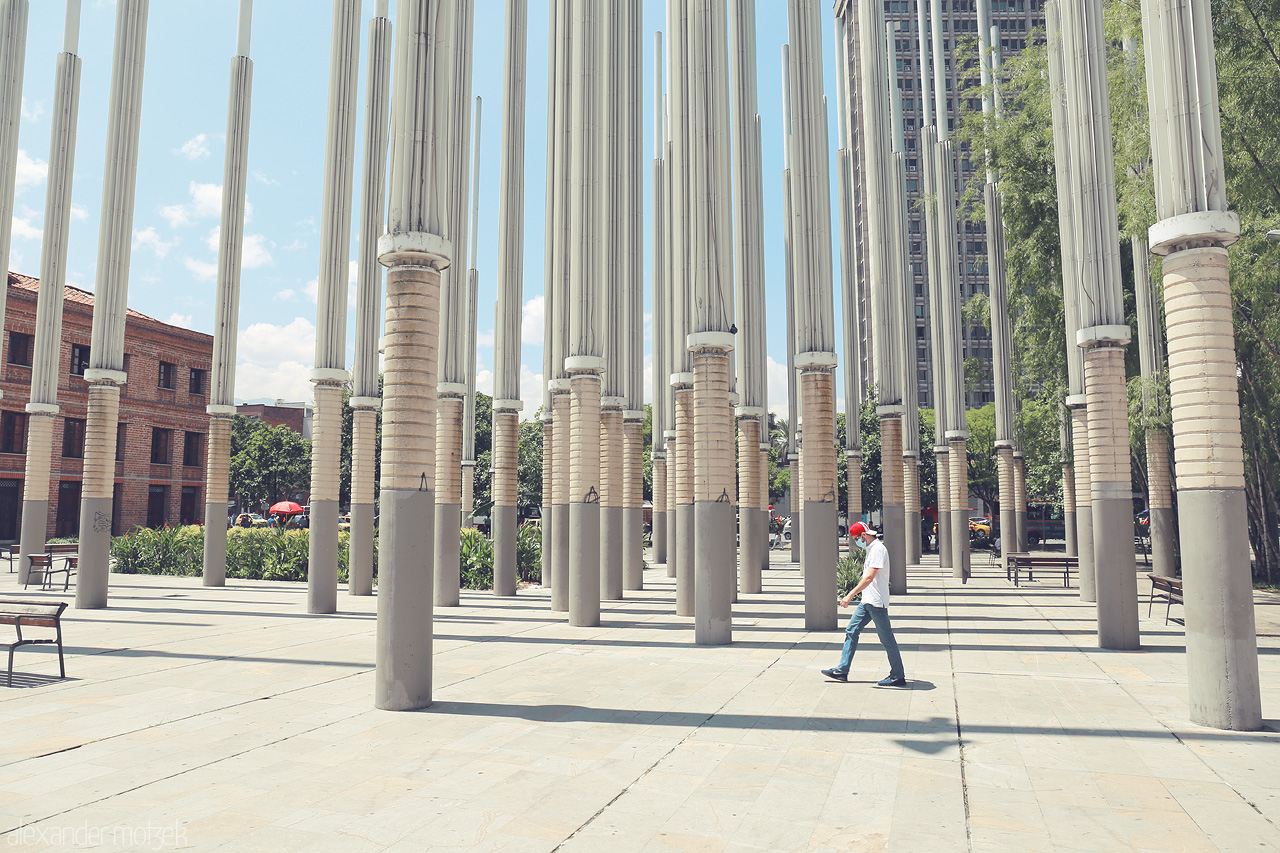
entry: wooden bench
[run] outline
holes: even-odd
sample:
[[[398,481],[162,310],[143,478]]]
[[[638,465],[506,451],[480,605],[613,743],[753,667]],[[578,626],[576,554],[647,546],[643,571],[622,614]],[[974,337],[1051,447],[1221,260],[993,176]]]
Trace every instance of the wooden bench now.
[[[1063,572],[1064,588],[1070,588],[1069,575],[1073,570],[1078,571],[1078,558],[1074,556],[1057,555],[1035,556],[1024,553],[1011,553],[1007,555],[1006,566],[1007,579],[1012,581],[1015,586],[1020,586],[1020,572],[1026,571],[1028,581],[1034,581],[1034,572],[1038,570],[1045,572]]]
[[[0,644],[8,648],[8,686],[12,687],[13,664],[14,654],[17,648],[26,645],[56,644],[59,658],[60,677],[66,679],[60,618],[63,612],[69,605],[65,602],[54,602],[7,600],[0,600],[0,624],[13,625],[16,633],[16,642]],[[56,631],[56,637],[52,639],[30,639],[23,636],[23,627],[51,628]]]
[[[1148,615],[1150,618],[1154,601],[1158,599],[1167,603],[1165,625],[1170,621],[1172,603],[1183,604],[1183,588],[1181,579],[1163,577],[1152,573],[1147,573],[1147,577],[1151,582],[1152,586],[1150,591]]]
[[[34,576],[37,570],[40,574],[41,589],[52,589],[51,579],[53,575],[60,573],[64,574],[64,593],[68,590],[71,576],[78,570],[78,556],[63,554],[61,565],[55,564],[55,558],[60,555],[38,554],[28,555],[29,563],[29,568],[24,590],[34,580]]]

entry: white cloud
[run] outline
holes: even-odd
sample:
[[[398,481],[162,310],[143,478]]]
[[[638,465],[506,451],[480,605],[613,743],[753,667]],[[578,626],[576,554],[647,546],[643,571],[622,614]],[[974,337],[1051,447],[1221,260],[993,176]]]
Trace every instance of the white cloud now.
[[[70,218],[74,221],[87,221],[89,214],[87,208],[83,205],[72,203],[70,211]]]
[[[273,298],[278,301],[294,301],[296,298],[296,293],[293,289],[287,288],[276,293]]]
[[[175,312],[171,314],[165,322],[171,325],[188,328],[193,324],[194,320],[193,315],[183,315]]]
[[[282,326],[269,323],[255,323],[242,330],[239,337],[239,351],[243,360],[262,365],[277,365],[287,362],[311,363],[314,359],[316,328],[312,322],[301,316]]]
[[[318,302],[318,278],[314,278],[306,282],[303,287],[304,294],[313,302]]]
[[[143,229],[135,229],[133,237],[133,249],[137,250],[144,247],[149,248],[153,251],[157,258],[162,258],[166,257],[170,249],[176,246],[179,242],[177,238],[167,242],[161,239],[154,227],[149,226]]]
[[[20,189],[30,186],[36,186],[44,182],[47,176],[48,168],[48,163],[42,160],[30,158],[24,150],[19,149],[17,156],[15,183],[16,188]]]
[[[183,263],[188,270],[197,280],[204,281],[211,281],[215,279],[217,274],[217,265],[214,263],[207,262],[192,258],[188,256],[183,258]]]
[[[538,295],[526,301],[522,309],[522,328],[521,339],[523,344],[538,345],[543,345],[544,327],[544,309],[545,301],[543,295]]]
[[[210,150],[207,144],[207,134],[201,133],[186,141],[183,145],[176,149],[174,149],[174,153],[182,156],[192,161],[203,159],[210,155]]]
[[[236,398],[241,399],[270,399],[311,400],[313,387],[310,378],[311,368],[306,364],[294,361],[285,361],[270,365],[264,365],[242,362],[236,366]]]
[[[38,122],[45,112],[43,103],[39,101],[29,102],[27,98],[23,97],[21,103],[21,113],[23,118],[32,122]]]
[[[43,236],[42,230],[31,223],[29,218],[19,217],[15,214],[12,218],[11,235],[12,239],[19,240],[30,240],[41,241]]]
[[[255,170],[251,173],[254,179],[265,185],[271,186],[278,185],[280,181],[272,179],[260,170]]]
[[[788,413],[787,383],[787,369],[785,364],[780,364],[771,357],[767,357],[767,408],[777,416],[784,419]]]
[[[480,392],[492,396],[494,384],[494,375],[492,371],[488,369],[482,369],[477,371],[476,380],[476,389]]]
[[[219,217],[221,212],[222,192],[222,185],[192,181],[189,184],[190,202],[183,204],[176,204],[161,207],[159,212],[169,223],[170,227],[176,228],[191,224],[198,219]],[[246,218],[249,209],[246,204]]]
[[[531,420],[538,409],[542,405],[544,377],[541,372],[536,373],[522,362],[520,369],[520,387],[521,399],[524,404],[524,409],[521,415],[523,420]]]
[[[476,342],[478,347],[494,347],[496,334],[494,328],[487,331],[478,332]]]

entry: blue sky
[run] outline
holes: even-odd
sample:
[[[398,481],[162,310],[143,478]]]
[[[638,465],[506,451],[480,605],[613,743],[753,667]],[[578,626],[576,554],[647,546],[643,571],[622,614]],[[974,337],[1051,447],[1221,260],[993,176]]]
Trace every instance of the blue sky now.
[[[251,57],[254,63],[245,259],[243,264],[237,399],[309,398],[314,328],[331,14],[328,0],[255,0]],[[150,8],[129,299],[130,307],[164,320],[211,333],[230,59],[236,47],[236,0],[153,0]],[[90,290],[94,289],[114,15],[110,0],[84,0],[79,51],[83,64],[67,282]],[[38,276],[55,59],[62,46],[64,7],[56,0],[31,2],[10,269]],[[758,82],[763,141],[771,408],[785,411],[785,317],[781,201],[781,47],[788,35],[784,0],[757,2]],[[540,402],[548,15],[545,0],[531,0],[529,12],[524,289],[525,315],[522,380],[526,418]],[[502,84],[504,0],[476,0],[474,94],[484,98],[479,227],[479,388],[491,391]],[[644,7],[646,245],[650,242],[651,199],[653,32],[664,28],[665,2],[646,0]],[[822,39],[832,154],[836,143],[834,20],[824,2]],[[354,350],[354,309],[349,322],[348,367]],[[364,0],[365,19],[374,12],[374,0]],[[353,199],[353,227],[359,217],[357,192]],[[349,257],[358,257],[354,226]],[[360,90],[363,105],[364,73],[362,54]],[[833,258],[838,283],[840,258]],[[646,325],[646,360],[651,348]]]

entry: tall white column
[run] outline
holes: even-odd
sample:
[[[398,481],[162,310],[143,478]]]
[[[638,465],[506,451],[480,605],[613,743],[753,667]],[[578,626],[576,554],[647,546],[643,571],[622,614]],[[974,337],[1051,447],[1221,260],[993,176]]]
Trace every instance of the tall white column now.
[[[26,406],[28,425],[19,567],[19,581],[26,585],[29,565],[25,555],[45,553],[52,474],[52,442],[54,419],[58,415],[57,392],[60,375],[61,336],[68,236],[78,117],[81,60],[78,54],[80,0],[67,0],[66,42],[56,61],[52,125],[33,354],[30,402]],[[10,221],[5,218],[0,227],[6,227]]]
[[[756,69],[757,63],[755,1],[729,4],[730,62],[733,84],[734,252],[738,338],[737,372],[739,439],[738,469],[739,555],[738,592],[745,594],[762,592],[762,566],[768,562],[768,494],[759,492],[760,443],[767,440],[767,388],[762,157],[760,147]]]
[[[461,527],[473,528],[475,465],[475,419],[477,364],[477,322],[479,277],[477,265],[482,99],[477,96],[475,102],[472,148],[472,171],[470,239],[469,261],[463,307],[461,342],[464,384],[466,389],[463,400],[462,455],[460,483],[461,493]]]
[[[1080,599],[1087,602],[1096,602],[1092,500],[1089,482],[1089,449],[1087,403],[1084,391],[1083,353],[1075,343],[1080,327],[1079,303],[1078,299],[1080,267],[1073,237],[1078,227],[1074,205],[1063,203],[1058,206],[1068,384],[1068,395],[1065,402],[1069,412],[1070,426],[1065,430],[1070,443],[1071,493],[1074,500],[1074,532],[1079,565]],[[1051,90],[1051,118],[1053,129],[1056,187],[1058,199],[1069,199],[1072,191],[1071,172],[1075,167],[1069,135],[1065,87],[1065,59],[1059,8],[1056,3],[1045,3],[1048,40],[1048,67]]]
[[[1227,247],[1237,239],[1239,224],[1226,201],[1210,4],[1204,0],[1144,0],[1142,7],[1158,222],[1148,232],[1153,253],[1162,255],[1179,516],[1183,530],[1197,532],[1182,539],[1190,713],[1192,722],[1229,730],[1256,730],[1262,727],[1259,674],[1244,490],[1244,480]]]
[[[320,234],[320,267],[318,281],[315,365],[311,377],[314,386],[315,412],[313,420],[308,579],[308,613],[333,613],[337,607],[338,523],[343,388],[349,379],[345,358],[352,197],[361,0],[333,0],[328,108]]]
[[[105,162],[116,165],[104,175],[89,369],[84,374],[89,386],[79,532],[79,572],[77,577],[76,604],[78,608],[105,608],[108,600],[109,558],[120,386],[126,381],[123,358],[142,96],[148,0],[118,0],[117,5]]]
[[[456,263],[441,276],[440,351],[437,418],[436,512],[434,549],[436,606],[456,606],[459,602],[460,569],[459,560],[465,420],[464,400],[467,394],[465,342],[467,276],[462,263]],[[449,123],[446,226],[458,260],[464,259],[467,245],[471,136],[471,50],[474,21],[473,0],[458,0],[450,5],[450,26],[443,35],[453,58],[446,68],[454,96],[445,108]]]
[[[252,0],[241,2],[237,54],[232,59],[224,167],[216,299],[217,323],[215,327],[209,411],[209,438],[207,443],[203,585],[215,587],[225,585],[227,529],[226,521],[229,492],[231,425],[236,412],[234,394],[242,254],[253,65],[248,56],[252,11]]]
[[[515,596],[517,587],[518,472],[518,423],[523,404],[520,391],[520,361],[523,303],[523,266],[525,107],[528,0],[508,0],[506,12],[500,191],[499,209],[498,284],[495,324],[492,474],[494,550],[494,595]]]
[[[625,340],[623,346],[624,363],[620,368],[624,375],[624,468],[623,472],[622,569],[623,589],[643,588],[643,433],[645,417],[643,398],[644,253],[643,128],[643,4],[636,1],[626,5],[626,37],[622,60],[627,72],[623,93],[628,105],[621,144],[624,151],[623,173],[627,194],[623,257],[626,264],[621,280]]]
[[[23,88],[24,80],[26,44],[29,5],[27,0],[8,0],[0,5],[0,256],[4,261],[7,274],[10,252]],[[8,284],[0,294],[0,329],[4,328]],[[75,29],[78,37],[78,3],[76,3]],[[68,30],[72,22],[68,15]]]
[[[449,6],[427,0],[400,0],[397,9],[392,110],[391,168],[388,193],[387,232],[379,240],[379,261],[387,267],[384,348],[383,435],[380,502],[379,577],[375,688],[375,707],[386,710],[416,710],[431,704],[433,627],[433,572],[429,558],[434,531],[435,431],[440,275],[454,250],[445,237],[449,120],[444,108],[431,109],[450,102],[451,86],[446,70],[454,58],[437,37],[449,27]]]
[[[783,110],[783,212],[785,293],[786,309],[785,319],[787,330],[786,338],[787,356],[786,365],[787,387],[787,442],[781,453],[789,468],[791,535],[790,548],[792,562],[800,562],[802,534],[801,477],[799,462],[799,435],[798,376],[795,363],[796,345],[796,289],[792,168],[792,136],[794,120],[792,105],[792,73],[789,44],[782,45]]]
[[[670,532],[668,525],[668,471],[665,433],[669,403],[668,339],[666,230],[665,123],[665,90],[663,82],[664,57],[662,32],[654,32],[654,146],[652,166],[653,229],[652,288],[653,319],[651,440],[652,444],[652,542],[654,563],[665,566],[668,562]]]
[[[375,463],[378,411],[381,406],[381,393],[378,382],[378,352],[381,324],[382,267],[378,261],[377,241],[384,223],[392,35],[386,0],[379,0],[369,24],[365,111],[357,281],[356,326],[352,395],[348,401],[353,410],[348,590],[351,595],[371,595],[373,591],[373,537],[375,506]]]
[[[788,20],[792,89],[792,192],[795,289],[797,298],[796,367],[800,374],[800,390],[804,433],[801,465],[804,529],[801,545],[801,569],[805,583],[805,621],[807,630],[832,630],[837,626],[835,573],[830,569],[836,563],[836,475],[834,370],[836,366],[832,280],[829,161],[826,111],[822,83],[821,5],[815,0],[788,0]]]
[[[1133,649],[1139,646],[1137,599],[1132,519],[1132,490],[1124,348],[1129,341],[1120,273],[1116,198],[1102,0],[1084,0],[1062,8],[1062,37],[1065,54],[1073,60],[1065,65],[1068,128],[1074,162],[1069,196],[1076,216],[1075,242],[1080,266],[1080,328],[1075,341],[1084,351],[1084,370],[1088,417],[1089,471],[1093,522],[1099,646],[1110,649]]]

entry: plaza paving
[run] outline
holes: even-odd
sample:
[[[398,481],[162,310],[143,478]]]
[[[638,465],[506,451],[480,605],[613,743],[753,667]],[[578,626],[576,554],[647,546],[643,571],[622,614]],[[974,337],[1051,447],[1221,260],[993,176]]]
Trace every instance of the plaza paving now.
[[[572,628],[548,610],[548,593],[533,588],[510,600],[464,591],[463,606],[436,612],[435,706],[418,714],[373,711],[374,599],[340,598],[341,615],[308,616],[303,584],[234,581],[215,591],[196,580],[113,575],[109,611],[67,611],[68,681],[57,681],[56,658],[41,651],[19,650],[15,688],[0,690],[0,832],[11,849],[72,849],[83,841],[99,848],[297,851],[617,851],[1276,850],[1280,844],[1280,596],[1258,595],[1265,733],[1223,733],[1187,722],[1182,626],[1143,618],[1143,651],[1123,654],[1094,649],[1092,608],[1048,578],[1016,590],[981,559],[964,587],[933,566],[912,570],[912,593],[892,604],[911,689],[873,688],[888,667],[872,630],[866,633],[847,685],[823,680],[818,669],[835,664],[842,634],[804,631],[798,570],[778,553],[760,594],[736,604],[732,647],[694,647],[691,620],[674,617],[674,587],[661,568],[645,571],[646,591],[604,605],[600,629]],[[14,575],[0,574],[0,596],[21,594]]]

